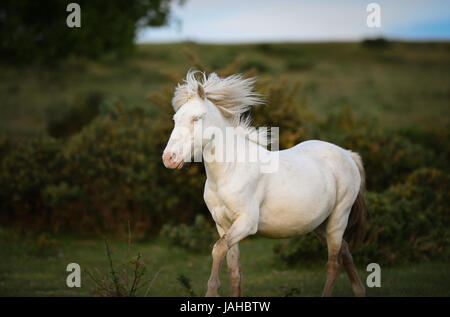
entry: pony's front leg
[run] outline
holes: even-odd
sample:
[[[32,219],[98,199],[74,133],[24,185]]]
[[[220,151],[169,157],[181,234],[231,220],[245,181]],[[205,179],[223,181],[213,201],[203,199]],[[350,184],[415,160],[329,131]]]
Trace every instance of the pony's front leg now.
[[[231,296],[234,297],[242,297],[241,281],[240,258],[239,248],[239,244],[237,243],[228,250],[227,255],[227,259],[228,273],[230,286]]]
[[[230,292],[232,297],[242,297],[241,280],[240,259],[239,244],[237,243],[229,248],[226,256],[227,262],[229,280],[230,288]],[[226,232],[220,225],[217,225],[217,230],[221,238]]]
[[[219,296],[218,291],[220,284],[220,277],[219,277],[221,265],[228,250],[241,240],[248,236],[248,235],[256,233],[257,229],[257,222],[246,215],[242,215],[236,219],[230,228],[214,245],[212,253],[213,261],[211,273],[208,283],[208,287],[205,297],[215,297]]]

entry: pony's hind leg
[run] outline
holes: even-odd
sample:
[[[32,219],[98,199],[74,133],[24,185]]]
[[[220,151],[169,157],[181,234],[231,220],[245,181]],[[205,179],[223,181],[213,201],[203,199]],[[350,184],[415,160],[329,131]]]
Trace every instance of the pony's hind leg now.
[[[342,262],[341,249],[342,239],[342,235],[339,239],[339,235],[331,235],[324,232],[323,228],[319,228],[314,231],[316,236],[322,243],[327,244],[328,250],[327,275],[326,282],[322,293],[322,297],[327,297],[331,295],[332,289],[336,279],[337,279]]]
[[[365,288],[359,277],[359,276],[353,262],[353,259],[347,243],[344,239],[342,242],[341,251],[342,262],[346,270],[352,285],[353,291],[356,297],[361,297],[365,296]]]
[[[343,264],[349,277],[352,287],[354,293],[356,297],[361,297],[365,296],[365,288],[363,284],[360,279],[356,269],[354,265],[352,256],[349,249],[348,243],[342,238],[341,247],[337,260],[339,267],[336,269],[339,270],[340,265]],[[327,241],[326,237],[326,233],[321,228],[317,228],[314,232],[317,237],[324,245]]]
[[[331,296],[333,286],[339,274],[340,267],[342,262],[340,255],[340,241],[337,239],[331,239],[327,236],[328,253],[327,272],[327,276],[325,285],[322,293],[322,297],[326,297]]]
[[[328,250],[327,275],[326,282],[322,294],[323,297],[331,296],[332,290],[335,282],[339,274],[340,267],[342,263],[341,250],[343,240],[343,236],[347,224],[347,220],[350,209],[346,210],[347,209],[342,210],[345,212],[335,212],[343,209],[336,208],[334,212],[329,216],[326,226],[326,239]]]

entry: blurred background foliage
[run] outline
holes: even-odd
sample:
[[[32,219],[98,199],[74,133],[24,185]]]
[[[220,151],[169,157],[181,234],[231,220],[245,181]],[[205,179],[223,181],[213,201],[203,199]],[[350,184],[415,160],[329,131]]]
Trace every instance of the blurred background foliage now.
[[[217,237],[202,195],[205,178],[203,166],[197,162],[180,171],[166,170],[161,163],[161,153],[173,127],[171,101],[174,87],[191,65],[208,73],[214,69],[202,60],[192,48],[185,46],[183,54],[188,57],[185,66],[176,70],[159,70],[166,85],[150,92],[141,106],[126,107],[119,99],[112,101],[101,92],[92,89],[83,99],[78,96],[57,115],[48,113],[46,129],[32,136],[5,134],[0,141],[1,165],[0,174],[1,222],[24,231],[74,232],[79,234],[110,233],[125,235],[128,221],[132,223],[136,235],[142,237],[160,233],[174,244],[198,251],[207,251]],[[448,242],[449,210],[445,203],[448,196],[448,129],[413,127],[392,129],[374,118],[356,115],[347,104],[325,114],[312,110],[303,92],[304,81],[283,75],[260,74],[256,89],[267,99],[267,105],[256,108],[250,114],[257,126],[280,126],[280,148],[286,148],[305,140],[316,138],[332,142],[361,153],[366,167],[368,192],[367,201],[370,211],[370,229],[366,243],[357,255],[368,259],[375,258],[388,262],[422,260],[432,258],[449,259]],[[275,258],[290,264],[322,258],[326,250],[313,235],[278,242],[274,248]],[[216,71],[223,77],[242,70],[245,76],[257,76],[258,70],[252,62],[246,65],[244,56],[239,55]]]
[[[387,263],[438,259],[449,260],[449,209],[447,205],[449,190],[448,70],[450,66],[449,43],[398,43],[382,39],[353,43],[224,45],[204,45],[189,43],[133,46],[134,35],[139,25],[161,25],[169,18],[168,1],[120,1],[107,9],[97,1],[78,1],[86,10],[80,32],[54,26],[65,21],[66,13],[61,1],[49,1],[44,4],[20,1],[3,1],[0,5],[0,93],[2,97],[0,112],[0,223],[18,233],[43,232],[89,235],[103,233],[125,236],[130,222],[137,237],[143,238],[160,234],[174,244],[198,251],[206,251],[218,236],[203,200],[204,170],[202,164],[194,163],[179,171],[166,170],[161,161],[161,155],[173,127],[171,100],[175,85],[181,81],[190,67],[224,76],[240,72],[247,76],[258,76],[256,90],[264,95],[268,105],[255,108],[249,113],[257,126],[280,127],[280,148],[285,149],[307,139],[322,139],[360,153],[366,167],[368,193],[366,199],[370,212],[370,225],[367,241],[355,256]],[[326,250],[312,234],[279,242],[274,247],[275,259],[289,264],[325,258]]]
[[[121,56],[128,55],[135,49],[134,40],[137,29],[147,26],[159,26],[166,23],[169,15],[170,0],[119,0],[110,5],[100,0],[79,0],[75,2],[82,8],[82,28],[72,28],[66,27],[66,19],[69,13],[65,11],[69,2],[57,0],[41,1],[13,0],[5,0],[0,3],[0,59],[9,63],[26,64],[33,62],[54,64],[70,56],[93,58],[99,58],[105,55],[114,56]]]

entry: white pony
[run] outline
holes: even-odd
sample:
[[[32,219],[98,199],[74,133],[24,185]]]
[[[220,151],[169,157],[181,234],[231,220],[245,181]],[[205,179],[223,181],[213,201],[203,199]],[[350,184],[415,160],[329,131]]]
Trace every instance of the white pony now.
[[[365,296],[365,290],[353,263],[348,244],[361,239],[366,216],[366,211],[363,198],[364,188],[364,169],[359,155],[329,143],[315,140],[303,142],[289,149],[280,151],[270,151],[265,148],[265,141],[259,141],[248,121],[242,122],[239,117],[254,105],[263,103],[260,96],[253,91],[254,78],[243,79],[239,74],[220,79],[215,73],[197,79],[194,71],[189,71],[184,82],[176,88],[173,100],[175,126],[163,154],[164,165],[168,168],[180,168],[194,156],[203,156],[207,177],[204,192],[204,200],[215,222],[221,238],[215,244],[212,251],[213,263],[206,296],[217,296],[220,285],[219,274],[222,261],[226,255],[232,296],[241,296],[241,279],[238,242],[248,236],[257,233],[270,238],[284,238],[314,232],[322,241],[326,241],[328,248],[327,276],[322,296],[329,296],[342,263],[347,270],[355,296]],[[237,146],[237,151],[231,155],[234,160],[205,159],[220,150],[227,152],[232,148],[227,145],[219,149],[216,141],[229,127],[242,127],[241,132],[235,132],[235,136],[244,146]],[[262,172],[260,160],[236,159],[239,154],[255,151],[267,158],[277,158],[277,169],[271,172]],[[200,125],[203,132],[199,139],[194,132]]]

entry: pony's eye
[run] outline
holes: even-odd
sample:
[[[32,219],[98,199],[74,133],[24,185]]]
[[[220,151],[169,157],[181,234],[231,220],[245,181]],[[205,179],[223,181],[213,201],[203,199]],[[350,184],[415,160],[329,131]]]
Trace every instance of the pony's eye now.
[[[199,121],[200,118],[198,117],[194,117],[193,116],[192,121],[195,122]]]

